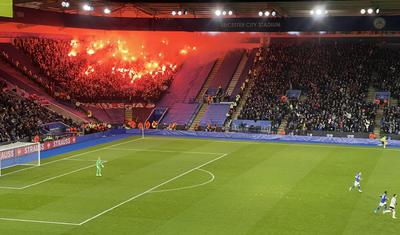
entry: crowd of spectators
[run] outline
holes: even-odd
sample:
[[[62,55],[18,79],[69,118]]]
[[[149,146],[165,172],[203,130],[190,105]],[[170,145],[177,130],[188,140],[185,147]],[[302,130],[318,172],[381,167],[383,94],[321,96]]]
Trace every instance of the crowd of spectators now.
[[[380,43],[375,45],[374,49],[370,51],[369,62],[369,66],[374,69],[371,73],[372,82],[377,89],[381,91],[388,91],[391,93],[391,97],[396,99],[400,99],[400,51],[397,47],[393,47],[384,43]]]
[[[41,84],[57,98],[86,102],[113,101],[146,101],[153,102],[159,100],[162,93],[169,86],[176,67],[165,67],[162,72],[155,74],[145,74],[136,79],[132,82],[126,73],[118,72],[117,68],[128,67],[127,63],[116,58],[110,62],[104,63],[94,63],[88,60],[86,56],[68,56],[71,50],[70,41],[44,38],[16,38],[13,43],[15,47],[27,54],[48,80],[44,79],[40,79]],[[129,67],[138,70],[135,64],[129,63]]]
[[[367,101],[367,88],[373,86],[378,90],[391,92],[391,98],[400,99],[400,51],[381,42],[365,41],[327,41],[321,42],[309,40],[304,42],[295,41],[275,42],[259,52],[257,67],[251,70],[249,75],[255,78],[255,84],[239,115],[238,119],[261,120],[272,121],[272,132],[276,134],[282,122],[286,118],[287,122],[285,134],[305,134],[315,131],[364,132],[373,132],[375,125],[375,115],[379,104]],[[157,101],[170,83],[175,70],[168,67],[156,76],[144,76],[132,81],[115,71],[115,67],[124,66],[121,61],[93,64],[83,56],[68,56],[71,49],[70,41],[40,38],[18,38],[13,41],[15,47],[27,54],[45,77],[39,76],[23,67],[18,61],[13,61],[14,65],[26,69],[22,72],[39,83],[51,94],[57,98],[71,101],[75,103],[124,100],[125,101]],[[42,123],[64,118],[31,101],[20,97],[8,91],[1,94],[0,127],[0,142],[17,140],[30,137],[38,132],[37,128]],[[398,134],[400,130],[400,107],[385,106],[381,126],[383,132],[389,134]],[[227,115],[228,121],[235,111],[249,82],[247,79],[242,85],[243,87],[233,103]],[[208,103],[223,101],[224,95],[220,87],[214,96],[207,96]],[[301,90],[301,97],[297,99],[290,99],[286,97],[287,90]],[[108,126],[88,124],[83,129],[89,132],[102,130]],[[3,53],[3,58],[11,60],[10,56]],[[0,83],[0,88],[4,89],[5,85]]]
[[[276,132],[283,118],[287,112],[287,104],[280,102],[281,95],[284,94],[288,87],[286,82],[280,77],[285,65],[280,60],[279,55],[277,55],[270,50],[276,50],[269,48],[267,50],[261,52],[262,57],[259,63],[259,68],[261,69],[256,76],[256,80],[251,93],[246,102],[239,116],[239,119],[260,120],[272,120],[272,131]]]
[[[15,91],[8,89],[4,82],[0,82],[0,91],[1,89],[0,98],[0,143],[5,143],[19,141],[29,141],[33,139],[33,137],[40,134],[40,126],[47,123],[59,121],[71,127],[78,127],[71,119],[67,119],[56,113],[40,105],[38,101],[25,98],[17,94]]]
[[[111,128],[112,128],[111,124],[103,123],[86,123],[82,125],[82,129],[84,133],[85,134],[89,134],[98,132],[102,132],[107,130]]]
[[[372,103],[367,102],[367,92],[372,76],[369,57],[374,48],[373,44],[361,42],[348,42],[320,43],[311,41],[303,43],[275,43],[267,48],[260,73],[256,79],[254,88],[241,113],[240,119],[269,120],[273,122],[271,131],[276,131],[283,118],[287,115],[287,125],[285,130],[287,134],[305,134],[312,131],[368,132],[373,132],[376,106]],[[302,90],[302,97],[298,100],[286,99],[286,92],[291,89]]]
[[[371,53],[370,62],[371,60],[370,66],[375,68],[372,74],[372,80],[375,87],[382,91],[386,91],[390,92],[390,98],[400,100],[400,50],[395,46],[390,46],[384,43],[381,43],[376,46],[375,50]],[[381,132],[388,134],[393,134],[398,135],[400,132],[400,106],[388,106],[389,104],[392,105],[388,100],[383,100],[383,103],[381,100],[381,105],[385,106],[381,123]]]
[[[400,132],[400,107],[398,106],[386,106],[384,110],[383,115],[381,122],[381,129],[384,133],[389,134],[393,134],[398,135]]]

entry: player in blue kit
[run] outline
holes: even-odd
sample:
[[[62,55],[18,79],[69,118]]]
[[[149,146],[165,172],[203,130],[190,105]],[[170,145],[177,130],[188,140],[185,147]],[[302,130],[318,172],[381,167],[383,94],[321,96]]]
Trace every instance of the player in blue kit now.
[[[379,208],[384,207],[384,210],[387,210],[387,204],[386,206],[387,196],[387,191],[385,191],[384,194],[383,193],[380,197],[380,201],[378,206],[375,210],[374,213],[376,213],[381,209]]]
[[[357,187],[359,192],[361,193],[362,192],[360,184],[361,178],[361,172],[358,172],[355,176],[355,180],[353,185],[349,188],[349,192],[350,191],[354,188]]]

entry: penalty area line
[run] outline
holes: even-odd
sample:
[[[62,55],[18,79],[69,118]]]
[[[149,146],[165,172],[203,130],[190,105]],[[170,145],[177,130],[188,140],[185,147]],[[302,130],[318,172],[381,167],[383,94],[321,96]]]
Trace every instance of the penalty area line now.
[[[96,165],[91,165],[89,166],[88,166],[69,172],[63,174],[48,178],[44,180],[39,181],[31,184],[20,187],[14,187],[4,186],[0,186],[0,189],[7,189],[20,190],[30,188],[30,187],[38,185],[55,179],[60,178],[64,176],[72,174],[86,169],[94,167]]]
[[[52,180],[66,176],[71,174],[85,170],[89,168],[92,168],[96,166],[92,164],[93,165],[86,166],[69,172],[59,175],[42,180],[25,186],[19,187],[1,186],[0,185],[0,189],[5,189],[20,190],[30,188],[30,187],[38,185]],[[104,163],[107,163],[107,161],[104,161]]]
[[[216,161],[228,155],[226,152],[225,154],[213,159],[193,168],[180,174],[153,187],[149,189],[126,200],[116,205],[97,214],[79,223],[79,225],[83,225],[115,209],[138,198],[148,193],[149,193],[158,188],[181,177],[186,175],[198,169]]]
[[[131,140],[122,142],[116,144],[110,145],[92,150],[88,151],[73,155],[63,158],[48,162],[44,163],[43,163],[39,166],[34,166],[21,169],[3,174],[1,175],[2,177],[8,175],[14,174],[20,172],[35,168],[40,167],[58,162],[68,160],[75,157],[91,153],[96,152],[107,149],[111,147],[117,146],[133,142],[145,139],[143,138],[136,138]]]
[[[171,150],[166,150],[152,149],[148,149],[130,148],[117,148],[109,147],[111,148],[106,148],[111,150],[130,151],[134,151],[141,152],[139,151],[148,152],[152,152],[169,153],[173,153],[192,154],[196,154],[213,155],[220,155],[225,153],[211,152],[203,152],[189,151]]]
[[[134,200],[148,193],[150,193],[154,190],[158,188],[192,172],[199,169],[220,159],[226,157],[229,153],[225,153],[218,157],[208,161],[189,170],[182,173],[151,188],[126,200],[116,205],[97,214],[79,223],[65,222],[57,221],[35,220],[30,219],[26,219],[10,218],[0,217],[0,221],[5,221],[24,222],[33,223],[52,224],[63,225],[76,226],[80,226],[85,224],[109,212]],[[85,168],[94,167],[92,165]],[[72,172],[67,173],[72,175]],[[77,170],[82,170],[81,168]],[[61,177],[60,175],[56,177]],[[51,179],[47,179],[47,181]],[[37,184],[39,183],[35,183],[35,185]]]
[[[25,219],[7,218],[0,217],[0,220],[5,221],[23,222],[35,223],[48,224],[68,225],[71,226],[80,226],[80,224],[78,223],[63,222],[55,221],[36,220]]]

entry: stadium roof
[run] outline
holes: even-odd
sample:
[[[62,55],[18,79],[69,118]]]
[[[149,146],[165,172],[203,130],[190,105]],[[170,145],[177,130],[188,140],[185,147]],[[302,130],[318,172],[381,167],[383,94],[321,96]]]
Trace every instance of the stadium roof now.
[[[225,17],[242,18],[258,17],[258,11],[274,10],[282,17],[299,17],[310,16],[310,10],[318,6],[324,7],[330,16],[359,16],[361,8],[366,8],[380,9],[380,15],[400,15],[400,0],[379,0],[371,1],[359,0],[325,1],[321,2],[313,1],[286,0],[278,1],[254,1],[250,2],[246,1],[190,1],[181,2],[177,1],[164,1],[160,2],[146,1],[113,0],[109,1],[101,0],[91,0],[90,4],[94,7],[94,11],[83,11],[82,6],[89,1],[85,0],[69,0],[70,7],[66,8],[61,7],[61,0],[14,0],[14,5],[20,7],[24,7],[56,12],[63,12],[71,14],[77,14],[102,16],[105,15],[104,8],[108,7],[111,11],[110,16],[117,17],[158,18],[210,18],[215,17],[215,10],[218,9],[229,11],[233,11],[233,15]],[[178,16],[172,16],[171,11],[186,10],[189,14]]]

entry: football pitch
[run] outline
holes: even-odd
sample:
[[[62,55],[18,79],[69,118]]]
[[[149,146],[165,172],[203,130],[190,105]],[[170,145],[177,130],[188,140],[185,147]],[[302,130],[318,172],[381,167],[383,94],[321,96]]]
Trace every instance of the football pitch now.
[[[254,142],[205,139],[158,137],[131,137],[42,160],[41,167],[23,168],[16,167],[2,171],[5,175],[0,178],[0,234],[293,234],[397,234],[400,229],[400,219],[392,219],[390,214],[372,213],[378,204],[380,195],[387,189],[390,199],[393,193],[400,193],[400,153],[398,149],[385,149],[369,147]],[[349,191],[357,171],[363,172],[361,184],[363,192]],[[105,161],[102,177],[96,177],[95,162],[99,156]]]

